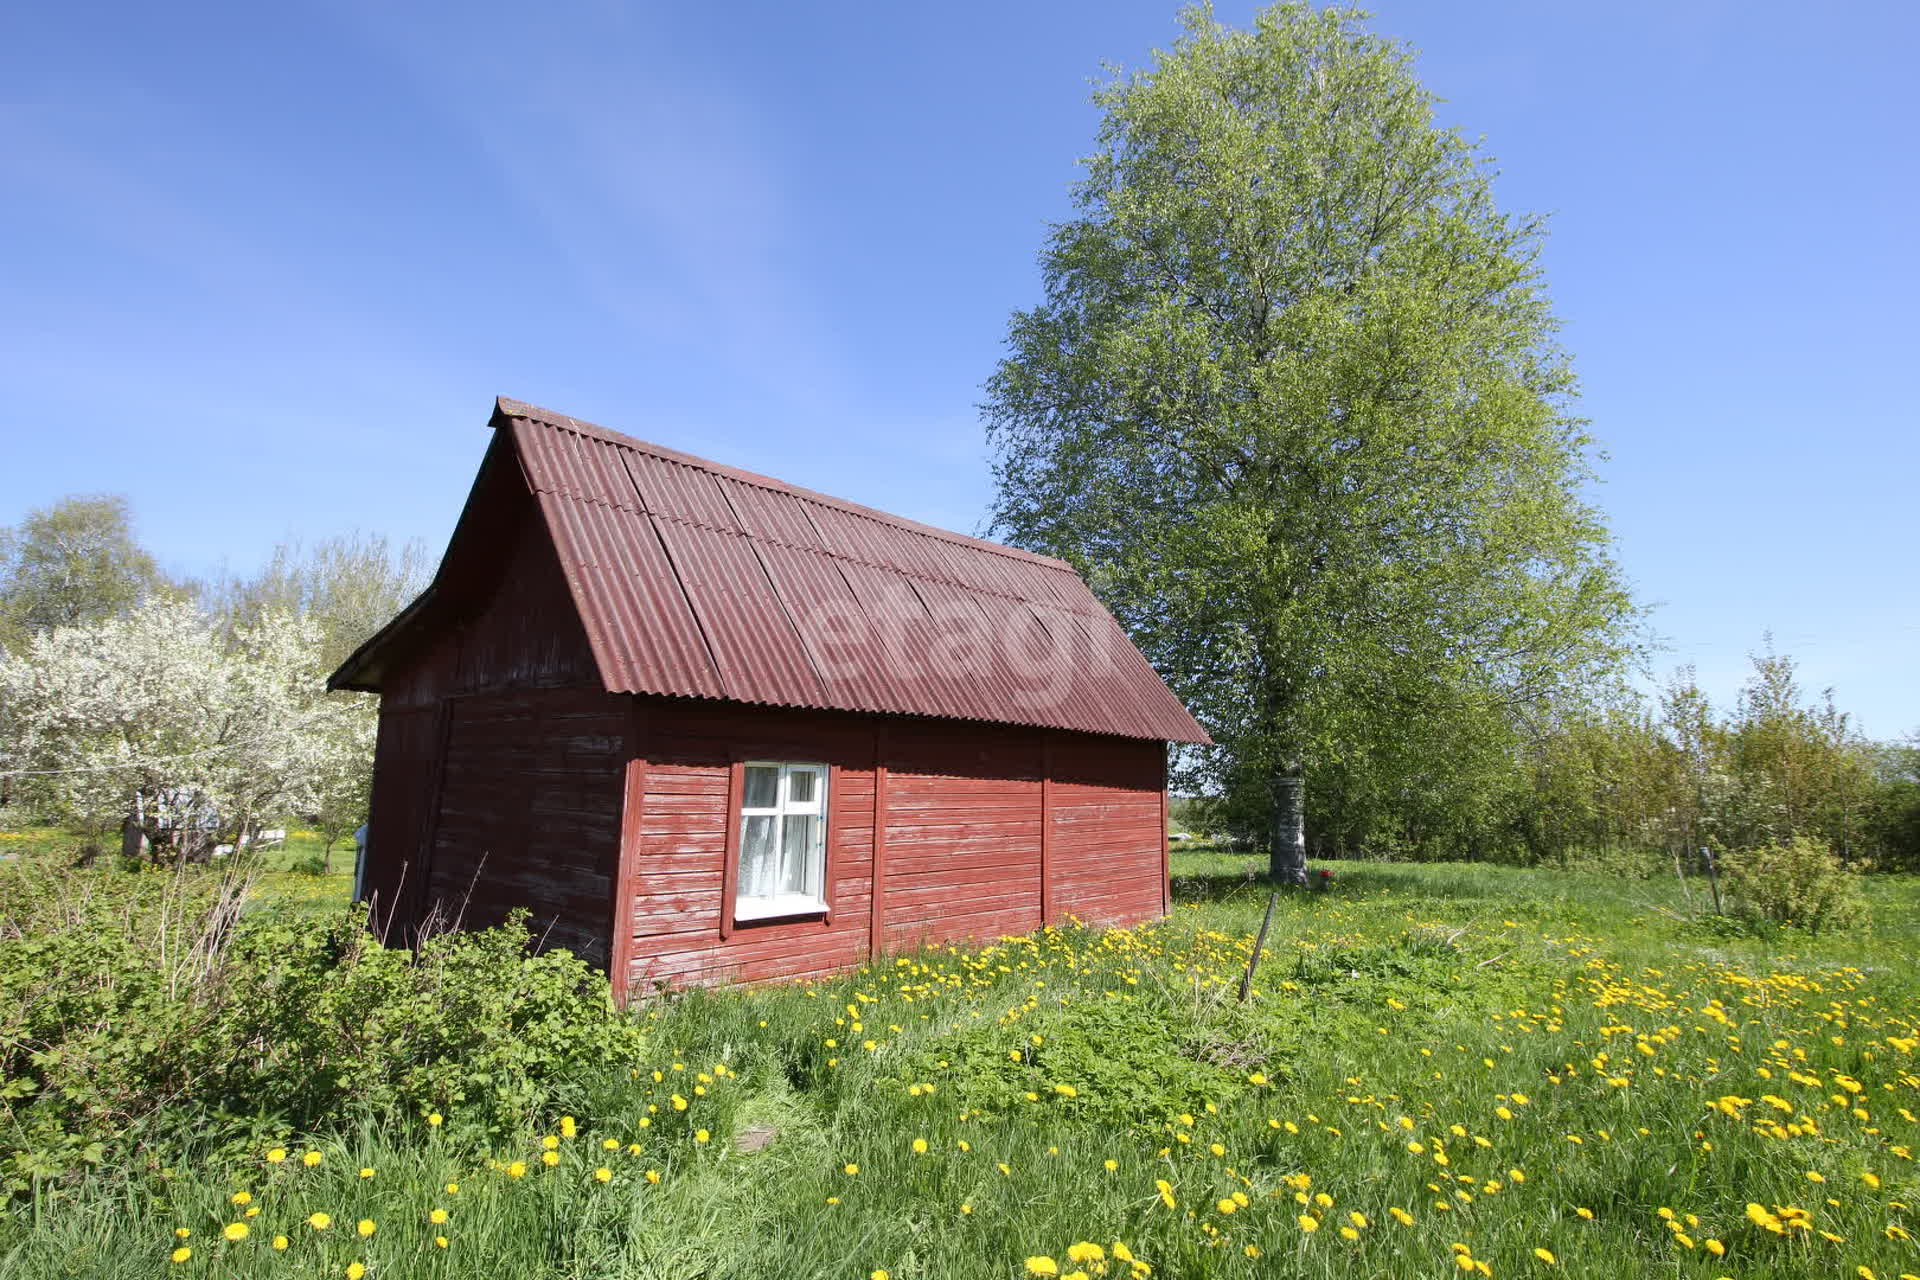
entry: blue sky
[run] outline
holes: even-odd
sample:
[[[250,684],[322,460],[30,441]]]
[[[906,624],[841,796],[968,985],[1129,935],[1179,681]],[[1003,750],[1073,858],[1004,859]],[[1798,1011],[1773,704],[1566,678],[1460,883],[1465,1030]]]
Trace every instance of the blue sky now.
[[[315,4],[164,6],[36,0],[0,14],[0,524],[72,491],[126,492],[147,545],[177,574],[253,568],[276,542],[361,528],[442,543],[466,491],[499,392],[951,528],[977,530],[991,490],[976,406],[1012,310],[1038,298],[1036,254],[1097,124],[1086,97],[1104,62],[1138,66],[1175,36],[1174,5],[1126,0],[929,5]],[[1552,214],[1546,270],[1585,389],[1622,560],[1671,646],[1661,663],[1691,662],[1724,702],[1767,632],[1875,736],[1920,729],[1920,631],[1911,514],[1920,463],[1912,383],[1920,122],[1910,90],[1920,13],[1909,5],[1385,3],[1373,25],[1413,42],[1447,120],[1487,140],[1504,206]]]

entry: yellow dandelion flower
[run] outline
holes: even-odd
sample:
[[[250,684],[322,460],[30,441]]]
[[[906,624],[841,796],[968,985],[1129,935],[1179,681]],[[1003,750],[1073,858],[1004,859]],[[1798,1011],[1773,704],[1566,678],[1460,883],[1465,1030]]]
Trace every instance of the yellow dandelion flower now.
[[[558,1136],[548,1135],[542,1137],[540,1141],[541,1147],[545,1150],[551,1151],[557,1149],[559,1142]]]
[[[547,1151],[542,1153],[541,1158],[542,1164],[547,1167],[556,1167],[560,1160],[559,1154],[555,1151]]]
[[[1361,1211],[1355,1210],[1349,1213],[1348,1217],[1353,1226],[1359,1229],[1366,1229],[1370,1224],[1368,1219]]]
[[[1028,1256],[1025,1260],[1025,1268],[1029,1275],[1039,1277],[1053,1277],[1059,1275],[1058,1263],[1051,1257],[1044,1255]]]
[[[443,1250],[449,1248],[449,1240],[447,1236],[443,1235],[437,1235],[434,1239],[435,1246]]]
[[[569,1138],[576,1136],[577,1132],[577,1123],[574,1117],[564,1114],[560,1119],[561,1136]]]
[[[1593,1212],[1589,1208],[1583,1207],[1577,1207],[1575,1210],[1576,1215],[1583,1220],[1593,1220],[1594,1216]]]
[[[889,1274],[886,1270],[876,1268],[869,1273],[869,1280],[889,1280]]]
[[[309,1150],[302,1155],[302,1164],[310,1168],[318,1165],[322,1163],[323,1157],[321,1152],[313,1150]]]
[[[1102,1163],[1105,1170],[1111,1173],[1117,1171],[1118,1165],[1116,1160],[1109,1158]]]
[[[859,1167],[857,1163],[849,1162],[843,1165],[843,1172],[848,1176],[853,1176],[857,1175],[859,1171]]]
[[[593,1174],[594,1179],[598,1182],[604,1184],[610,1182],[613,1176],[611,1169],[603,1166],[596,1169]]]
[[[460,1186],[457,1182],[450,1182],[445,1185],[445,1190],[448,1194],[453,1195],[459,1194]]]
[[[1239,1207],[1232,1199],[1224,1198],[1217,1201],[1216,1208],[1219,1213],[1226,1215],[1236,1212]]]
[[[229,1224],[224,1228],[222,1233],[225,1239],[232,1242],[244,1241],[250,1233],[250,1227],[245,1222],[234,1222]]]
[[[376,1223],[371,1219],[360,1219],[356,1225],[356,1231],[363,1238],[372,1236],[377,1230]]]
[[[710,1142],[710,1134],[709,1130],[703,1128],[696,1131],[694,1138],[695,1144],[706,1144]]]
[[[1723,1242],[1716,1238],[1708,1238],[1703,1243],[1703,1247],[1716,1258],[1725,1256],[1726,1248]]]
[[[1297,1222],[1301,1231],[1308,1234],[1316,1232],[1320,1225],[1319,1220],[1308,1214],[1302,1214],[1297,1216]]]
[[[428,1214],[430,1223],[437,1225],[446,1223],[449,1219],[448,1211],[443,1208],[435,1208]]]
[[[271,1246],[275,1251],[284,1251],[290,1247],[290,1238],[283,1234],[279,1234],[272,1237]]]
[[[282,1163],[286,1160],[288,1153],[284,1147],[274,1147],[267,1151],[265,1157],[268,1162],[276,1164]]]
[[[368,1272],[364,1262],[354,1261],[345,1269],[346,1280],[362,1280]]]
[[[1825,1177],[1817,1171],[1809,1170],[1804,1175],[1805,1179],[1812,1183],[1821,1184],[1826,1181]]]
[[[1349,1241],[1357,1241],[1359,1238],[1359,1232],[1351,1226],[1344,1225],[1339,1228],[1339,1234],[1342,1239]]]
[[[1389,1209],[1389,1213],[1401,1226],[1412,1226],[1415,1220],[1413,1216],[1402,1208],[1393,1207]]]
[[[644,1175],[645,1179],[649,1184],[656,1185],[660,1183],[662,1175],[658,1169],[648,1169]]]
[[[1068,1260],[1077,1263],[1099,1263],[1106,1259],[1106,1250],[1095,1242],[1083,1241],[1071,1245],[1067,1251]]]
[[[912,1140],[911,1149],[915,1155],[923,1155],[927,1154],[929,1147],[927,1140],[921,1137],[917,1137]]]
[[[307,1224],[314,1230],[327,1230],[332,1224],[332,1220],[329,1214],[322,1212],[314,1212],[306,1220]]]
[[[370,1179],[376,1176],[376,1169],[369,1167],[362,1167],[359,1171],[358,1176],[362,1179]]]
[[[230,1197],[230,1203],[239,1206],[244,1206],[250,1204],[253,1198],[250,1192],[242,1190]]]
[[[1554,1254],[1544,1247],[1538,1247],[1533,1250],[1535,1258],[1549,1266],[1557,1265],[1557,1260]]]
[[[430,1126],[439,1127],[444,1123],[444,1117],[441,1113],[435,1112],[427,1115],[427,1122]]]
[[[171,1261],[176,1264],[186,1263],[192,1257],[192,1248],[187,1246],[182,1246],[173,1250],[169,1256]]]

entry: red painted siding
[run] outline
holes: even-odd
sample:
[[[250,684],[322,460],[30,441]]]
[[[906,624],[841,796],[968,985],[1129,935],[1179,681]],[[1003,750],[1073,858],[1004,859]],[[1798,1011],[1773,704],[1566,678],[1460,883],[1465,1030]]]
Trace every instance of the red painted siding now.
[[[630,864],[634,887],[627,927],[628,978],[636,992],[658,984],[815,977],[862,963],[869,957],[875,920],[873,865],[876,810],[884,823],[885,853],[879,951],[904,951],[925,943],[979,941],[1030,931],[1041,924],[1042,765],[1053,759],[1052,878],[1056,917],[1123,925],[1155,917],[1162,911],[1164,828],[1160,809],[1164,750],[1161,744],[1054,733],[1044,754],[1042,730],[649,700],[644,797]],[[735,761],[748,757],[832,764],[827,871],[831,909],[826,918],[738,923],[723,937],[727,837],[736,819],[729,806],[729,775]],[[885,794],[875,806],[876,749],[887,773]]]

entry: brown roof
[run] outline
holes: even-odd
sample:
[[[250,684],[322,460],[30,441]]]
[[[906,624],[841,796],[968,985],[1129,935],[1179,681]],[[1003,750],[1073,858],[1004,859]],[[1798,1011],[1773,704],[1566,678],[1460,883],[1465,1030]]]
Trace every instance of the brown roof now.
[[[1071,567],[1060,560],[953,533],[644,442],[560,414],[501,398],[492,425],[507,434],[542,513],[607,691],[713,698],[770,705],[959,718],[1196,743],[1209,740]],[[364,658],[398,627],[390,627],[344,665],[333,682],[354,687]]]

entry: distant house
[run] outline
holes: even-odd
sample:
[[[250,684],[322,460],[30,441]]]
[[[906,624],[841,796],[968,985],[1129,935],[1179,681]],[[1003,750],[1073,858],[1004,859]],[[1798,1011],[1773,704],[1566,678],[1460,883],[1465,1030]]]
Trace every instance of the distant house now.
[[[1156,917],[1167,908],[1165,745],[1207,737],[1070,567],[1056,559],[949,533],[502,399],[475,484],[432,585],[333,674],[330,687],[382,694],[364,887],[377,931],[396,941],[443,924],[482,926],[526,906],[538,934],[609,969],[620,995],[648,984],[819,975],[924,943],[985,940],[1068,918],[1117,925]]]

